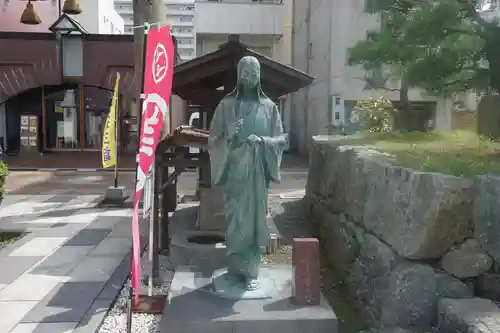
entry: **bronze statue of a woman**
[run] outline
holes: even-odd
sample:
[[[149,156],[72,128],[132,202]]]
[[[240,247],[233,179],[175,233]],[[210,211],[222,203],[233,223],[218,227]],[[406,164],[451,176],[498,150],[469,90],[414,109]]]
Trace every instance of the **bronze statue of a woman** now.
[[[212,122],[209,140],[209,149],[213,184],[223,188],[226,217],[227,221],[226,240],[228,252],[228,278],[236,282],[240,281],[244,283],[246,290],[252,291],[259,288],[258,278],[261,255],[269,239],[266,221],[269,183],[280,181],[280,165],[287,138],[283,130],[280,114],[276,104],[262,92],[260,80],[260,65],[256,57],[242,57],[238,64],[236,88],[221,101],[216,109]]]

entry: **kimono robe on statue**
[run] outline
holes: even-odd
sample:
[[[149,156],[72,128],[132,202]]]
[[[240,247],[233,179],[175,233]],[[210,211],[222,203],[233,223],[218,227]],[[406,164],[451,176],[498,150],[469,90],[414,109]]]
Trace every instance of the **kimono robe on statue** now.
[[[269,183],[280,181],[280,166],[284,147],[286,143],[286,134],[284,134],[280,115],[275,103],[263,93],[260,83],[260,64],[255,57],[243,57],[238,64],[238,82],[235,90],[226,96],[217,107],[212,121],[209,142],[212,183],[223,188],[227,224],[226,237],[229,263],[228,274],[243,278],[249,283],[258,279],[261,252],[268,243],[269,235],[266,220]],[[248,75],[254,75],[255,84],[248,84]],[[239,121],[239,131],[234,132],[234,126]]]

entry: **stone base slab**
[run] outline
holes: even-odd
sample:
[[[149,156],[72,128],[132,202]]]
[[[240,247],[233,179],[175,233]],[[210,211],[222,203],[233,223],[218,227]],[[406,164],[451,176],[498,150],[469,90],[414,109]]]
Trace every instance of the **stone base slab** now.
[[[212,275],[198,273],[190,267],[180,267],[176,270],[165,309],[160,326],[161,332],[178,333],[239,333],[262,332],[313,333],[338,333],[337,317],[322,294],[320,305],[316,306],[296,306],[291,303],[291,299],[293,292],[293,275],[291,265],[270,265],[262,267],[284,280],[270,298],[257,299],[231,300],[219,296],[213,293]]]
[[[111,186],[107,188],[107,189],[103,202],[117,205],[124,204],[127,198],[126,188],[123,186],[113,187],[115,186]]]

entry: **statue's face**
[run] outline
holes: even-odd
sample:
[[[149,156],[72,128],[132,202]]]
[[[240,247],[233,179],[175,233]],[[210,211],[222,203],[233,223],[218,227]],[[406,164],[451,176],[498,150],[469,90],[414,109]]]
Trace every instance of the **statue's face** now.
[[[245,57],[240,60],[240,62],[238,66],[239,70],[239,82],[246,88],[255,88],[260,81],[260,67],[258,62],[256,58],[252,57]]]

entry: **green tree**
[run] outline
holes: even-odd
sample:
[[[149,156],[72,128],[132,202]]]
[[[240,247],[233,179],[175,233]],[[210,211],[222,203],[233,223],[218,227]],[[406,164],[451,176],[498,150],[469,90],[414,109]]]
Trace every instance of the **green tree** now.
[[[408,88],[414,86],[420,87],[432,93],[447,93],[471,89],[490,90],[500,93],[500,29],[498,21],[484,18],[479,10],[484,0],[367,0],[365,10],[370,13],[379,13],[381,17],[381,25],[379,31],[369,33],[367,39],[359,42],[347,51],[351,64],[362,64],[367,71],[369,78],[378,76],[369,73],[383,72],[387,76],[400,78],[400,98],[406,112],[412,109],[408,99]],[[374,88],[378,88],[386,82],[379,79]]]

